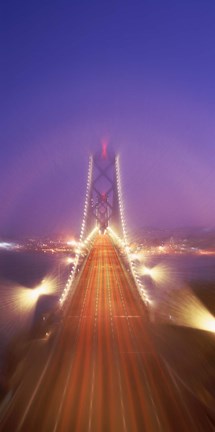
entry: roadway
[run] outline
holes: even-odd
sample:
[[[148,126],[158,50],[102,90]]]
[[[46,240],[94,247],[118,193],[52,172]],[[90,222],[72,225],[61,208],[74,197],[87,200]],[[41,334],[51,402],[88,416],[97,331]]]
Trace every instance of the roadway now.
[[[202,408],[173,377],[170,370],[156,350],[144,305],[111,240],[107,235],[98,235],[81,274],[77,287],[68,307],[58,335],[44,365],[44,360],[31,355],[31,364],[21,387],[17,391],[1,424],[1,430],[6,432],[58,432],[62,431],[115,432],[156,431],[173,432],[205,432],[213,430],[207,419]]]

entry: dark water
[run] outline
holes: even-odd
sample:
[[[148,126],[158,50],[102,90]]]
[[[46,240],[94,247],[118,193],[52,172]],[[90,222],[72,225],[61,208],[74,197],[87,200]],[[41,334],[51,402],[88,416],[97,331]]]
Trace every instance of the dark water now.
[[[157,309],[161,311],[164,307],[167,313],[175,303],[173,302],[179,298],[180,293],[188,292],[193,294],[195,298],[198,298],[213,315],[215,312],[215,256],[195,255],[182,255],[160,256],[146,257],[144,263],[147,267],[157,269],[161,271],[160,278],[154,280],[149,276],[142,276],[143,284],[147,290],[150,298]]]
[[[52,272],[53,268],[57,265],[58,261],[55,255],[49,255],[37,253],[28,253],[0,252],[0,280],[5,280],[17,283],[24,286],[32,287],[40,282],[44,277],[47,273]]]
[[[197,255],[171,255],[173,256],[163,255],[164,256],[158,255],[160,256],[146,257],[145,264],[153,267],[155,265],[162,265],[168,269],[174,275],[181,279],[181,281],[187,282],[195,280],[210,281],[215,281],[215,256]]]
[[[62,263],[64,257],[53,255],[47,255],[40,253],[0,252],[0,294],[1,298],[0,305],[0,362],[3,353],[10,340],[14,338],[19,333],[30,329],[40,314],[51,309],[57,301],[66,277],[65,268]],[[40,297],[33,305],[26,307],[23,293],[28,292],[38,286],[47,275],[53,277],[56,288],[56,292],[52,295]]]

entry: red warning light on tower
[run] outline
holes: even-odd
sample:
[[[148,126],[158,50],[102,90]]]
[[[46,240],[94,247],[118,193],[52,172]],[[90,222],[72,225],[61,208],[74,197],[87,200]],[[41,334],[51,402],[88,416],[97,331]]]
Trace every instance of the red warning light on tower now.
[[[108,143],[106,139],[103,139],[102,142],[102,159],[106,159],[107,157],[107,147]]]
[[[107,194],[104,192],[101,193],[102,200],[103,202],[107,202]]]

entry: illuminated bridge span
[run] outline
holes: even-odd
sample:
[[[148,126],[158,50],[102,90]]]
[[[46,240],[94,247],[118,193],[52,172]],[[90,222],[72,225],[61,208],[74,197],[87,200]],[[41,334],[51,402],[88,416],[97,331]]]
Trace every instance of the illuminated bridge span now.
[[[210,426],[197,403],[175,379],[155,348],[151,330],[147,317],[147,305],[149,300],[135,276],[135,270],[130,259],[130,267],[132,271],[128,272],[119,253],[119,240],[114,231],[121,232],[121,246],[128,252],[123,212],[118,159],[114,155],[108,156],[105,145],[101,155],[90,158],[84,216],[79,242],[83,242],[86,236],[92,240],[92,246],[77,279],[74,269],[70,275],[60,300],[63,316],[61,325],[52,345],[49,349],[41,344],[31,349],[26,360],[26,373],[21,385],[16,390],[1,423],[1,431],[46,432],[88,431],[95,432],[115,432],[155,431],[172,432],[211,431]],[[77,268],[80,249],[76,257],[75,270]],[[94,228],[89,237],[87,231]],[[92,226],[96,219],[96,229]]]

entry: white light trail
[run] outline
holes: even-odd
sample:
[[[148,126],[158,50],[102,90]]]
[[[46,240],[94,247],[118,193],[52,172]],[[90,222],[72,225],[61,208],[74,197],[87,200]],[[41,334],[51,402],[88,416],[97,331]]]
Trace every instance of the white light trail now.
[[[24,306],[28,307],[28,305],[32,305],[37,302],[37,301],[41,295],[46,295],[54,293],[56,290],[56,286],[53,279],[49,278],[43,279],[40,285],[34,288],[29,289],[23,288],[21,292],[20,293],[20,301],[22,301]]]
[[[0,316],[0,326],[7,338],[11,339],[10,338],[18,332],[23,331],[25,332],[31,326],[32,320],[36,306],[40,296],[44,295],[48,295],[56,292],[57,288],[57,279],[51,276],[47,276],[41,283],[41,284],[34,288],[32,286],[31,288],[15,284],[13,285],[9,284],[5,286],[1,286],[1,293]]]
[[[171,314],[174,319],[174,324],[180,326],[192,328],[215,333],[215,317],[200,300],[190,289],[189,287],[185,287],[184,289],[180,289],[174,292],[169,299],[168,309],[170,310]]]

